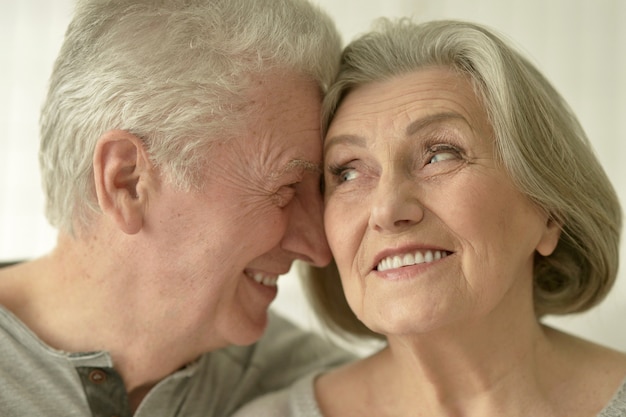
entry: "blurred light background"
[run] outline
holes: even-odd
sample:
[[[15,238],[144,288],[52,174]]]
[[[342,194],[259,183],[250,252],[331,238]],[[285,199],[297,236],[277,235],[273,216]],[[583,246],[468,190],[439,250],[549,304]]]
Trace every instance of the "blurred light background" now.
[[[622,203],[626,204],[626,132],[626,1],[620,0],[314,0],[334,18],[346,42],[368,29],[375,18],[408,16],[420,21],[447,18],[459,18],[488,25],[504,34],[547,75],[578,115],[619,194]],[[26,259],[46,253],[54,245],[55,233],[43,216],[43,202],[37,162],[38,138],[38,114],[44,98],[48,77],[72,12],[73,0],[2,0],[0,8],[0,261]],[[616,286],[605,302],[590,312],[574,316],[546,319],[552,325],[604,344],[626,351],[626,333],[623,322],[626,315],[626,268],[622,267]],[[317,328],[316,321],[304,300],[296,274],[291,273],[280,279],[280,291],[274,307],[303,326]],[[626,263],[626,249],[622,246],[621,255],[622,264]]]

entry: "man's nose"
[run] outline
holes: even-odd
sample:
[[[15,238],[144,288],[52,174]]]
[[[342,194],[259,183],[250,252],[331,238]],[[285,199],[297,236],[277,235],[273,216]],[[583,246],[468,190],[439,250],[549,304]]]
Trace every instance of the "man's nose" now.
[[[329,248],[324,230],[323,219],[323,203],[321,193],[317,190],[313,191],[309,189],[310,193],[294,201],[291,208],[290,216],[286,232],[281,243],[281,247],[285,250],[294,254],[299,259],[319,267],[325,266],[330,263],[332,256]]]

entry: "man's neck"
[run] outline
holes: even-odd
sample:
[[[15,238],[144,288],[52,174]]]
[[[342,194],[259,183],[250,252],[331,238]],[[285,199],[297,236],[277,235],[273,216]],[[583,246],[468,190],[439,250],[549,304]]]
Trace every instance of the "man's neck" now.
[[[76,262],[82,256],[72,248],[65,247],[56,250],[48,256],[21,264],[6,271],[0,270],[0,302],[38,336],[44,343],[57,350],[68,352],[84,352],[105,351],[110,354],[116,370],[121,376],[132,400],[138,404],[153,385],[163,378],[197,358],[198,352],[194,353],[185,350],[186,342],[176,335],[166,339],[156,326],[148,326],[142,321],[146,315],[134,310],[132,291],[123,292],[122,287],[114,283],[113,271],[103,273],[97,260],[90,261],[91,269],[81,269],[81,262]],[[67,257],[71,257],[73,261],[69,262]]]

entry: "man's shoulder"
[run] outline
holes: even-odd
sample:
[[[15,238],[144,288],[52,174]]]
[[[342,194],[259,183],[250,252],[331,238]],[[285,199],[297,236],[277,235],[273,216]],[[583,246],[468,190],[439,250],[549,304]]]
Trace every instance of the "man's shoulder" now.
[[[270,313],[270,321],[262,338],[257,342],[248,346],[232,346],[203,355],[195,365],[183,372],[191,372],[193,376],[190,381],[193,393],[190,397],[198,398],[205,409],[209,408],[222,415],[228,415],[246,403],[257,397],[286,387],[308,374],[333,367],[356,359],[354,355],[338,347],[325,338],[311,331],[306,331],[275,313]],[[211,398],[210,405],[206,406],[205,398]],[[212,394],[207,397],[207,392]]]
[[[301,358],[305,361],[309,361],[312,359],[318,359],[327,361],[336,358],[340,361],[352,359],[354,355],[341,348],[336,344],[331,341],[331,339],[311,330],[306,330],[296,325],[284,317],[274,312],[270,312],[270,321],[267,329],[263,337],[257,344],[256,348],[261,352],[266,352],[279,360],[285,360],[289,358],[296,360]]]
[[[266,386],[280,387],[292,382],[306,374],[319,369],[330,368],[356,359],[355,355],[339,347],[330,340],[313,331],[303,329],[277,313],[270,312],[269,324],[262,338],[253,345],[245,347],[230,347],[223,352],[239,363],[242,367],[256,374]]]

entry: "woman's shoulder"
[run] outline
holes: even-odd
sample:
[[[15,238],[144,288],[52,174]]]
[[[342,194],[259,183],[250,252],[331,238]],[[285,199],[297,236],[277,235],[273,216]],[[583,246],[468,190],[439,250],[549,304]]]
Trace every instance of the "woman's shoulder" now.
[[[626,415],[626,377],[622,382],[622,384],[609,403],[605,407],[597,417],[620,417]]]
[[[594,388],[592,392],[599,391],[599,395],[604,395],[605,399],[609,394],[610,401],[605,406],[598,417],[620,417],[626,415],[626,355],[622,352],[607,348],[602,347],[598,348],[600,358],[598,361],[598,368],[592,371],[594,376],[589,379]]]
[[[567,333],[552,329],[547,329],[558,348],[555,352],[561,362],[559,370],[555,375],[562,374],[565,381],[559,385],[561,389],[559,395],[562,402],[564,398],[569,398],[574,410],[593,409],[597,410],[605,406],[598,417],[609,417],[626,415],[626,357],[625,353]],[[619,413],[615,414],[616,409]]]
[[[315,396],[314,382],[319,373],[319,371],[308,375],[297,381],[289,387],[262,396],[246,404],[230,417],[323,417],[319,409]]]

